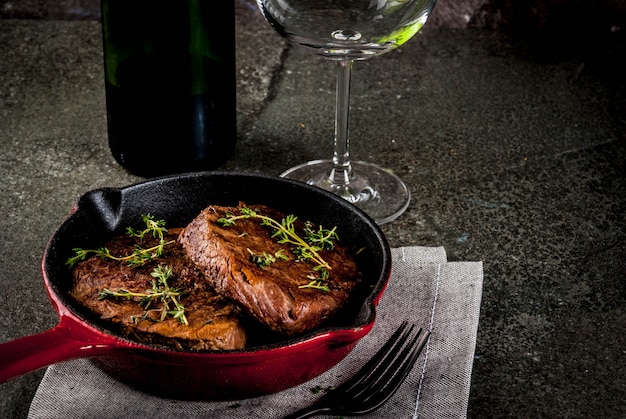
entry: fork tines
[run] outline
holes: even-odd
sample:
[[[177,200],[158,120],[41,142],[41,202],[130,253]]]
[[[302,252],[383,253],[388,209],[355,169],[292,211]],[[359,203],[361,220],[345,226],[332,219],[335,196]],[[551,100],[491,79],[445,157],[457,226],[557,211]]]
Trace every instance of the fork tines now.
[[[404,321],[381,349],[349,380],[337,388],[337,393],[344,392],[352,398],[359,400],[363,405],[363,413],[374,411],[387,401],[396,391],[409,373],[416,361],[429,336],[430,332]]]
[[[291,419],[297,418],[302,419],[317,413],[331,413],[343,415],[358,415],[372,412],[384,404],[398,389],[413,367],[430,334],[429,330],[425,331],[405,321],[400,326],[384,345],[355,375],[320,399],[316,403],[288,416]]]

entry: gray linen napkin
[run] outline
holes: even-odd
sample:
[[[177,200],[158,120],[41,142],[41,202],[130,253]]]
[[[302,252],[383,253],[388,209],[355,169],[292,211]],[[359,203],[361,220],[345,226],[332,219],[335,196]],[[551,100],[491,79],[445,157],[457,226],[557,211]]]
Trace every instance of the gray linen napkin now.
[[[370,334],[363,338],[348,357],[331,370],[308,382],[276,394],[233,402],[185,402],[154,397],[134,390],[114,380],[96,368],[87,360],[66,361],[48,368],[32,402],[29,414],[30,418],[126,418],[132,417],[177,418],[278,418],[311,403],[318,397],[312,390],[337,385],[353,374],[380,346],[403,320],[407,319],[432,332],[431,336],[415,366],[401,387],[389,402],[371,416],[378,418],[465,418],[466,414],[482,292],[482,262],[448,262],[444,248],[405,247],[392,250],[392,273],[388,287],[379,304],[376,323]]]

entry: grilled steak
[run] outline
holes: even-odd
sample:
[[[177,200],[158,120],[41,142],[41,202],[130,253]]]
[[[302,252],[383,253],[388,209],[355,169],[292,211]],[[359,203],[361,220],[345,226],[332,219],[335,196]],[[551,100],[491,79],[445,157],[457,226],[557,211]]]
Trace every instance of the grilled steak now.
[[[91,257],[77,265],[73,271],[74,285],[71,295],[81,304],[86,307],[102,319],[107,320],[118,326],[121,334],[141,342],[167,346],[176,349],[209,350],[227,350],[244,348],[246,340],[246,334],[240,318],[240,309],[231,302],[215,292],[205,279],[202,274],[186,256],[179,244],[167,246],[165,256],[140,267],[130,267],[126,262],[96,257]],[[168,282],[169,287],[183,290],[188,294],[181,299],[189,325],[184,325],[169,315],[162,322],[158,310],[162,306],[160,300],[155,300],[150,306],[148,311],[138,304],[139,298],[130,299],[114,298],[98,299],[99,295],[105,288],[115,292],[121,289],[144,294],[153,287],[153,278],[150,274],[158,264],[165,264],[172,267],[173,274]],[[132,252],[136,243],[135,239],[125,236],[118,236],[105,245],[113,255],[128,255]],[[169,229],[166,240],[176,239],[181,229]],[[142,245],[146,248],[153,244],[148,241]]]
[[[346,248],[336,244],[334,250],[322,251],[321,255],[332,267],[329,283],[329,291],[300,287],[309,283],[313,265],[307,262],[295,262],[296,256],[287,244],[279,244],[276,239],[271,237],[272,231],[254,218],[238,220],[234,226],[225,227],[216,221],[230,213],[240,214],[240,208],[212,206],[201,212],[180,234],[179,239],[188,256],[202,272],[218,293],[237,302],[246,312],[276,332],[292,335],[310,330],[322,324],[340,309],[347,301],[351,292],[362,277]],[[279,259],[265,267],[260,267],[250,255],[276,254],[281,251],[289,260]],[[265,206],[250,206],[251,209],[280,221],[285,215]]]

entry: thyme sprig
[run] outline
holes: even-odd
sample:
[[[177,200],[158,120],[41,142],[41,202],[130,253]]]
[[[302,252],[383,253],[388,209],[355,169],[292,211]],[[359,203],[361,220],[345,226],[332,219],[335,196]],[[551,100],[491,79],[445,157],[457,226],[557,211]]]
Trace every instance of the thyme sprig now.
[[[164,236],[167,231],[164,220],[155,220],[151,214],[146,214],[141,216],[147,228],[141,230],[136,230],[128,226],[126,231],[128,236],[138,238],[142,243],[146,235],[151,235],[159,240],[159,244],[148,248],[144,248],[139,245],[135,245],[133,252],[129,255],[119,256],[112,255],[109,249],[105,247],[101,247],[97,249],[91,249],[73,248],[74,256],[69,258],[65,264],[72,269],[78,262],[85,260],[90,254],[94,254],[102,258],[120,261],[127,261],[130,266],[143,266],[148,262],[162,256],[167,245],[173,244],[176,240],[165,241]]]
[[[134,292],[124,289],[119,289],[116,291],[112,291],[106,288],[100,293],[98,299],[117,298],[132,299],[139,298],[139,305],[145,308],[144,318],[151,309],[150,308],[155,300],[160,300],[162,306],[155,310],[160,313],[159,321],[165,320],[167,315],[171,315],[174,319],[178,319],[182,324],[189,325],[188,321],[185,315],[185,308],[179,299],[186,294],[183,290],[169,287],[168,281],[172,275],[172,267],[165,265],[159,265],[152,270],[151,276],[155,278],[152,282],[152,289],[147,290],[145,293]]]
[[[250,255],[250,259],[260,267],[260,268],[264,268],[277,261],[278,260],[286,260],[284,261],[290,260],[288,256],[284,254],[284,250],[282,249],[279,250],[272,255],[264,251],[262,255],[254,253],[251,249],[247,249]]]
[[[304,238],[296,232],[296,223],[297,217],[293,215],[288,215],[279,222],[271,217],[262,214],[243,205],[240,209],[240,214],[227,213],[226,216],[216,220],[224,227],[235,226],[238,220],[254,218],[260,220],[262,225],[267,226],[273,231],[271,236],[280,244],[288,244],[293,246],[292,251],[296,257],[296,261],[307,261],[313,264],[313,273],[308,275],[309,283],[299,288],[312,288],[329,291],[328,282],[332,268],[322,257],[319,252],[323,250],[333,250],[334,242],[339,239],[336,231],[336,227],[330,230],[320,227],[315,231],[313,223],[306,221],[304,225]],[[250,251],[252,260],[261,267],[267,266],[277,259],[263,251],[263,257]],[[284,260],[287,257],[280,257]]]
[[[147,227],[142,230],[136,230],[132,227],[128,226],[126,230],[128,235],[131,237],[137,237],[142,241],[146,234],[152,234],[154,238],[159,238],[162,242],[164,239],[164,235],[167,231],[164,220],[154,220],[154,217],[150,213],[142,215],[142,219]]]

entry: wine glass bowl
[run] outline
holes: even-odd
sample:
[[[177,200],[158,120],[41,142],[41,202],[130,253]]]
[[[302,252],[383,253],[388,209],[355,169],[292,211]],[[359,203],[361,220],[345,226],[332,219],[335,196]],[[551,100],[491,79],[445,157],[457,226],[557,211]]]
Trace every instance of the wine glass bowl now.
[[[277,32],[291,42],[312,53],[331,59],[342,59],[361,60],[390,51],[404,43],[418,31],[426,21],[434,2],[429,0],[408,1],[370,0],[359,1],[259,0],[257,2],[265,18]]]
[[[310,161],[287,170],[281,176],[315,185],[341,196],[363,209],[380,225],[393,220],[406,210],[410,201],[410,193],[403,181],[389,170],[371,163],[351,160],[349,149],[349,101],[352,63],[383,54],[396,48],[406,42],[422,28],[434,6],[436,0],[257,0],[257,4],[267,22],[285,39],[308,52],[337,62],[337,86],[334,147],[332,159]]]

